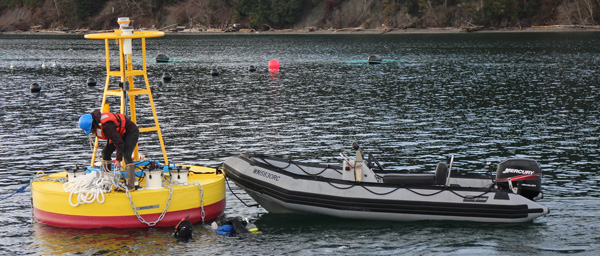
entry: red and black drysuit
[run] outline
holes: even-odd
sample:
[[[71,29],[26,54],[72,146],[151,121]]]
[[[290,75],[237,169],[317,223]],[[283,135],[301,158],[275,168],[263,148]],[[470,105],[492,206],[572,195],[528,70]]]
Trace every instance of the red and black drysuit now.
[[[108,161],[112,160],[111,155],[116,150],[116,160],[120,162],[124,159],[126,164],[134,163],[131,157],[137,144],[139,136],[139,130],[136,124],[124,115],[105,112],[107,113],[102,113],[98,110],[94,110],[91,114],[93,119],[92,132],[100,139],[109,140],[102,151],[102,159]]]

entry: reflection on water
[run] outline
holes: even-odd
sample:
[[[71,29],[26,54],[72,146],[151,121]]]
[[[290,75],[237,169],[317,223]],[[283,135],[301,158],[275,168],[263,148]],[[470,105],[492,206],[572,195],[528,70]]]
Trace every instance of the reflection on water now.
[[[243,254],[250,250],[258,254],[276,254],[272,250],[297,254],[368,254],[375,251],[385,254],[520,254],[589,253],[597,250],[599,198],[600,86],[600,33],[583,33],[386,35],[284,36],[253,35],[169,36],[148,41],[149,78],[169,158],[172,162],[217,166],[230,156],[242,152],[259,152],[319,163],[339,163],[338,155],[356,141],[369,153],[373,153],[386,168],[391,170],[432,171],[438,162],[447,160],[454,153],[453,172],[488,172],[487,162],[496,163],[510,157],[530,157],[542,164],[544,199],[540,202],[552,209],[550,214],[531,223],[510,228],[486,225],[356,222],[331,219],[323,221],[266,214],[263,209],[246,208],[228,191],[226,213],[232,216],[247,216],[265,226],[268,232],[262,236],[245,239],[244,243],[215,236],[211,230],[199,225],[199,238],[192,243],[178,244],[172,239],[170,230],[117,231],[111,230],[78,231],[31,225],[28,194],[18,194],[0,202],[3,213],[0,217],[0,252],[14,254],[122,253],[145,250],[189,254],[199,249],[218,254]],[[88,142],[76,125],[80,115],[99,107],[105,78],[104,43],[79,36],[0,36],[0,162],[0,188],[2,195],[11,193],[26,184],[37,171],[53,172],[88,162],[91,153]],[[140,138],[141,153],[154,158],[162,158],[155,135]],[[379,54],[390,61],[375,66],[363,62],[370,54]],[[277,58],[281,64],[279,73],[268,73],[267,62]],[[151,59],[163,52],[177,61],[159,64]],[[138,118],[141,123],[152,120],[151,112],[139,111]],[[29,93],[29,85],[35,82],[43,86],[40,93]],[[233,191],[247,201],[252,200],[241,190],[233,185]],[[167,84],[161,78],[164,72],[172,73],[174,79]],[[85,83],[89,77],[96,78],[98,86],[88,87]],[[148,105],[143,96],[136,100],[140,109]],[[212,68],[220,69],[220,77],[209,75]],[[249,65],[257,66],[257,72],[248,72]]]
[[[295,249],[302,244],[314,244],[318,245],[307,250],[313,254],[344,254],[351,251],[360,254],[385,251],[385,254],[430,255],[448,254],[465,255],[488,253],[495,254],[502,253],[512,255],[525,255],[534,253],[545,246],[540,231],[543,226],[535,223],[517,224],[474,223],[439,221],[397,222],[387,222],[356,220],[342,220],[330,217],[311,215],[290,215],[264,214],[256,224],[270,231],[272,235],[279,237],[283,241],[291,241],[297,246],[288,246]],[[529,238],[517,247],[511,246],[516,236]],[[320,236],[297,236],[304,233],[320,234]],[[296,254],[306,251],[291,249],[288,253]],[[348,243],[348,234],[355,234],[352,243]],[[463,236],[457,236],[453,234],[470,234]],[[369,239],[376,236],[378,239]]]
[[[90,254],[102,254],[111,253],[122,251],[123,246],[137,244],[143,245],[148,243],[148,241],[152,241],[152,236],[158,233],[144,230],[120,230],[116,229],[98,230],[65,229],[52,227],[42,224],[37,223],[33,225],[35,243],[30,246],[36,247],[38,252],[52,254],[50,253],[65,254],[77,253]],[[144,245],[139,248],[146,248]],[[96,248],[103,248],[100,251]],[[144,232],[144,236],[139,234]]]
[[[197,224],[194,228],[193,240],[189,241],[189,246],[184,242],[179,242],[173,238],[174,229],[159,229],[155,228],[143,229],[129,229],[125,230],[113,229],[71,229],[51,227],[43,224],[37,223],[33,225],[33,243],[28,246],[34,249],[38,254],[51,255],[61,254],[65,255],[72,254],[82,254],[86,255],[121,254],[151,255],[156,254],[172,254],[183,253],[191,247],[198,249],[215,245],[221,237],[217,235],[211,230],[204,226]]]

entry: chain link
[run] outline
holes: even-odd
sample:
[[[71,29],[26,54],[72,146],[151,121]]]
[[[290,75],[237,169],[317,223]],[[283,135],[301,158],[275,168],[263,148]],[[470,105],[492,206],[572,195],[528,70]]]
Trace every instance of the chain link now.
[[[176,185],[185,185],[183,186],[191,185],[195,185],[199,188],[201,200],[200,199],[201,212],[202,222],[204,223],[206,214],[204,208],[204,200],[203,195],[204,197],[204,192],[203,188],[201,184],[197,182],[192,183],[175,181],[171,181],[171,184]]]
[[[205,220],[205,215],[204,204],[204,200],[203,195],[204,197],[204,191],[200,183],[193,183],[197,185],[200,191],[201,201],[201,213],[202,221],[204,224]]]
[[[42,172],[38,172],[32,179],[30,182],[32,183],[36,181],[48,181],[65,183],[68,181],[67,178],[60,177],[55,179],[53,178],[51,178]]]
[[[162,220],[166,214],[170,204],[173,192],[173,188],[163,182],[163,186],[164,184],[169,190],[169,196],[165,207],[163,211],[156,221],[152,222],[148,222],[139,214],[131,197],[131,194],[129,190],[125,185],[125,188],[126,194],[130,202],[130,204],[133,210],[139,221],[149,226],[154,226]]]

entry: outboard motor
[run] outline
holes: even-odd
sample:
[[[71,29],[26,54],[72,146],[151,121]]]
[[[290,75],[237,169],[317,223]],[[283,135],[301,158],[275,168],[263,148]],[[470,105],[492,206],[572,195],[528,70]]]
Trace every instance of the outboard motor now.
[[[513,158],[501,162],[498,166],[496,180],[497,185],[501,188],[510,189],[515,193],[519,194],[531,200],[533,200],[541,194],[541,179],[542,173],[541,168],[535,160],[523,158]]]

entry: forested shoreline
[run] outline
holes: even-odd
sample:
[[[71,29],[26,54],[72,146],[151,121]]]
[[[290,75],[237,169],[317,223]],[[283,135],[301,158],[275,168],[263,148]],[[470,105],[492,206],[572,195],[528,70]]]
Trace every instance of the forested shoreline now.
[[[395,29],[444,27],[463,28],[480,28],[491,29],[557,25],[576,26],[596,26],[600,20],[600,0],[403,0],[215,0],[2,0],[0,7],[0,31],[28,31],[36,29],[55,30],[71,30],[76,29],[103,30],[116,28],[116,17],[128,16],[133,20],[135,28],[171,29],[177,28],[226,31],[244,29],[261,31],[277,29],[337,29],[350,28],[373,29]]]

